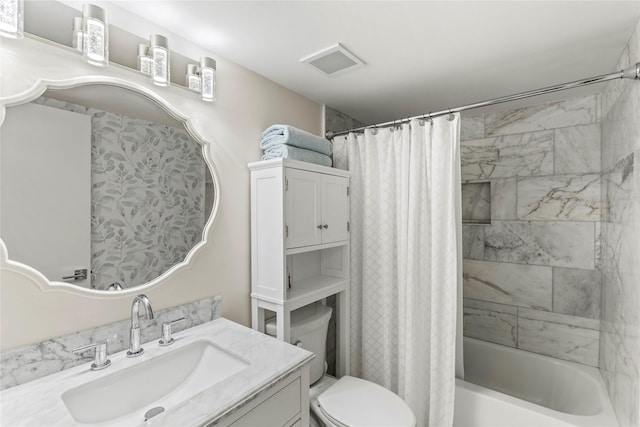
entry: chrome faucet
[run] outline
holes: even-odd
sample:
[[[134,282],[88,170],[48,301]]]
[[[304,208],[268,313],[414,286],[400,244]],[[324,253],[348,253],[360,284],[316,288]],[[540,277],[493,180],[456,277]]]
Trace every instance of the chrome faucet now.
[[[127,352],[127,357],[136,357],[141,355],[144,351],[140,344],[139,310],[140,303],[142,303],[145,309],[147,319],[150,320],[154,318],[154,315],[149,298],[145,294],[140,294],[134,298],[132,305],[131,314],[130,344],[129,350]]]

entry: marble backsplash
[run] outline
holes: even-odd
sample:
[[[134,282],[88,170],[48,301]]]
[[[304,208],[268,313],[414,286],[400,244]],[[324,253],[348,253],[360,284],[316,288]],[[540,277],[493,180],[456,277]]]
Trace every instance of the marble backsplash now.
[[[601,272],[598,268],[600,221],[604,210],[601,199],[600,153],[601,133],[598,96],[588,96],[501,112],[462,118],[461,139],[462,180],[466,183],[489,182],[491,187],[490,197],[491,225],[463,225],[464,332],[467,336],[598,367]]]
[[[51,339],[24,347],[3,351],[0,355],[0,389],[5,389],[31,381],[47,375],[85,363],[90,364],[93,359],[93,350],[80,354],[72,354],[72,349],[108,338],[108,354],[116,353],[129,347],[129,330],[131,323],[131,319],[127,319],[98,327]],[[161,310],[155,311],[154,320],[147,320],[141,312],[140,318],[141,332],[141,340],[142,344],[160,339],[162,323],[184,317],[185,321],[175,324],[172,331],[177,332],[219,318],[221,297],[217,296]]]

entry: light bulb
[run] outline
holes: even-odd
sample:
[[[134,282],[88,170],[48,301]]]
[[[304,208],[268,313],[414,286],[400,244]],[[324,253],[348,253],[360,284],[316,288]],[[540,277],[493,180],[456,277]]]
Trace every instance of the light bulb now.
[[[187,67],[186,79],[185,83],[188,88],[196,92],[200,92],[201,88],[200,83],[200,77],[198,68],[198,65],[194,64],[188,64]]]
[[[97,6],[86,3],[83,7],[83,59],[92,65],[105,66],[109,64],[108,37],[108,30],[107,15],[105,10]]]
[[[73,20],[72,44],[72,47],[82,52],[83,50],[83,17],[74,17]]]
[[[138,51],[137,60],[138,70],[147,75],[151,75],[153,63],[152,59],[149,55],[149,46],[145,44],[138,44]]]
[[[158,34],[153,34],[150,38],[149,54],[152,60],[151,81],[158,86],[170,86],[170,71],[169,67],[170,61],[170,55],[168,47],[168,41],[166,37]]]
[[[10,38],[18,39],[23,38],[24,14],[24,4],[23,0],[0,0],[0,35]]]
[[[215,78],[216,74],[216,61],[209,57],[202,57],[200,60],[200,67],[199,71],[200,75],[200,79],[201,99],[205,101],[211,102],[216,100],[215,92],[216,86]]]

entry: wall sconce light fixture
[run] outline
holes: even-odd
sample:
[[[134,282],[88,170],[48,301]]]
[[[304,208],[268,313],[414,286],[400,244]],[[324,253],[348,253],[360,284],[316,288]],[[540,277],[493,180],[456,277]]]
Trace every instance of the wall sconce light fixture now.
[[[83,50],[83,17],[74,17],[73,20],[72,44],[72,47],[82,52]]]
[[[200,93],[202,100],[210,102],[215,101],[215,87],[216,61],[209,57],[201,57],[199,65],[193,64],[187,64],[186,84],[189,89],[194,91]]]
[[[138,44],[138,51],[137,60],[138,70],[147,75],[151,75],[152,67],[153,67],[153,63],[152,59],[149,54],[149,46],[145,44]]]
[[[150,35],[149,53],[152,60],[151,78],[151,82],[159,86],[170,86],[170,70],[169,66],[170,62],[170,56],[167,37],[157,34]]]
[[[19,39],[23,37],[24,15],[24,0],[0,0],[0,35],[10,38]]]
[[[215,79],[216,75],[216,61],[209,57],[202,57],[200,60],[200,64],[199,71],[200,77],[201,99],[204,101],[212,102],[216,99],[215,95],[216,83]]]
[[[200,78],[199,74],[198,65],[194,64],[187,64],[186,82],[186,86],[191,90],[200,93],[201,88],[200,87]]]
[[[84,4],[82,9],[83,11],[83,59],[92,65],[103,66],[107,66],[109,62],[108,35],[108,29],[107,14],[105,10],[97,6],[89,4]]]

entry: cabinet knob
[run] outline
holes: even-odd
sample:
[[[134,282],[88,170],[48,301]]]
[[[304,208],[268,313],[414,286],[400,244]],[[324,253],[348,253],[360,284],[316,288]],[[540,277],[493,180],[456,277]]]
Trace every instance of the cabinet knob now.
[[[323,225],[318,225],[317,228],[321,230],[323,227]]]
[[[326,224],[322,226],[322,228],[327,229],[328,229],[328,224]]]

